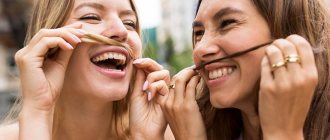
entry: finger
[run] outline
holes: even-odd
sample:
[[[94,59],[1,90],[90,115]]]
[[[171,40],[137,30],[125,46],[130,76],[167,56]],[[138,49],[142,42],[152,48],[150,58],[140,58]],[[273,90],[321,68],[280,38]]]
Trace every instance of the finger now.
[[[286,59],[291,56],[299,56],[299,54],[297,52],[295,45],[288,41],[288,40],[283,39],[279,39],[273,42],[273,44],[281,50],[285,58]],[[293,74],[294,74],[298,73],[300,68],[301,68],[301,65],[299,63],[295,63],[289,62],[286,60],[285,60],[287,63],[287,67],[288,71],[292,73]]]
[[[196,75],[196,72],[191,68],[187,68],[183,70],[176,75],[175,78],[176,79],[174,91],[176,92],[174,94],[175,98],[175,102],[178,101],[180,102],[183,101],[183,100],[186,95],[185,96],[186,90],[186,88],[187,84],[191,78],[195,75]]]
[[[70,24],[63,27],[64,28],[72,28],[81,29],[83,25],[82,23],[72,23],[74,24]]]
[[[73,50],[73,46],[65,41],[65,40],[59,37],[45,37],[32,48],[31,53],[34,56],[41,57],[45,57],[49,49],[57,47],[61,48],[63,50]]]
[[[189,101],[195,101],[196,99],[196,88],[201,78],[199,77],[201,76],[196,75],[195,77],[194,75],[188,83],[186,89],[186,94],[185,99],[187,99]]]
[[[297,35],[292,35],[286,38],[295,45],[300,58],[301,58],[301,64],[303,68],[307,68],[307,70],[311,71],[315,71],[315,61],[314,56],[311,45],[310,45],[308,41],[302,37]],[[312,66],[314,67],[309,67]]]
[[[165,81],[163,80],[159,80],[161,81],[157,81],[150,84],[149,93],[150,91],[151,95],[152,96],[148,97],[148,101],[152,100],[155,96],[161,96],[157,98],[158,100],[157,102],[159,103],[164,101],[165,100],[161,100],[163,96],[169,93],[169,90],[167,85]]]
[[[75,45],[79,43],[81,43],[81,41],[79,37],[82,37],[84,34],[79,30],[71,28],[73,29],[58,28],[60,29],[42,29],[32,38],[27,47],[31,48],[32,47],[41,40],[45,37],[60,37],[67,41],[69,43],[73,45]]]
[[[142,90],[144,82],[146,77],[144,72],[142,70],[138,69],[137,69],[136,73],[136,77],[135,81],[134,86],[132,97],[133,98],[135,98],[136,97],[144,94],[143,90]]]
[[[263,85],[272,85],[273,81],[273,77],[272,72],[268,58],[266,56],[264,57],[263,58],[261,64],[261,79],[260,84]]]
[[[142,69],[146,72],[148,73],[161,70],[163,69],[163,67],[155,61],[149,58],[139,58],[141,59],[136,59],[133,63],[136,67]]]
[[[286,71],[285,62],[283,58],[283,54],[282,54],[281,50],[274,45],[271,45],[266,48],[266,54],[269,61],[271,65],[272,70],[274,74],[274,78],[277,79],[279,78],[280,79],[284,78],[285,76]],[[278,66],[275,66],[276,65]]]
[[[164,80],[168,85],[170,82],[170,75],[168,70],[162,70],[158,71],[152,72],[148,74],[146,82],[151,83],[156,82],[154,81]],[[146,88],[148,87],[143,87]],[[145,88],[144,90],[146,90]]]

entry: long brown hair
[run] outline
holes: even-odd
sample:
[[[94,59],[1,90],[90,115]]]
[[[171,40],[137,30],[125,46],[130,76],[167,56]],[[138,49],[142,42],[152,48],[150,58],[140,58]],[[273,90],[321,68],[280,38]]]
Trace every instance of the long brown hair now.
[[[25,40],[25,44],[28,44],[29,42],[36,33],[43,28],[48,29],[53,29],[62,27],[68,19],[74,5],[75,0],[39,0],[35,2],[33,11],[27,32],[26,38]],[[129,139],[128,112],[128,108],[129,104],[128,102],[132,89],[134,78],[132,78],[130,84],[128,94],[124,99],[114,102],[113,107],[113,114],[114,128],[117,135],[117,139]],[[2,123],[4,125],[14,123],[18,121],[18,114],[20,113],[22,105],[22,100],[20,95],[15,102],[13,106],[6,117]],[[53,126],[53,138],[56,131],[57,124],[60,118],[59,114],[60,110],[56,107],[55,108]],[[135,4],[133,0],[129,0],[133,11],[137,12]],[[141,35],[140,27],[139,22],[139,18],[137,18],[137,27],[136,31]]]
[[[314,55],[319,79],[310,108],[309,112],[304,125],[304,137],[308,140],[322,140],[330,138],[330,84],[328,81],[330,80],[329,67],[330,63],[329,58],[330,36],[330,27],[329,12],[324,1],[320,0],[251,0],[254,4],[259,12],[266,20],[270,29],[273,38],[284,38],[292,34],[297,34],[306,38],[310,43],[315,53]],[[206,85],[205,88],[202,92],[207,93],[198,101],[205,123],[208,134],[208,139],[234,139],[238,137],[243,127],[240,111],[236,109],[217,109],[213,108],[210,102]],[[196,15],[202,1],[203,0],[199,0]]]

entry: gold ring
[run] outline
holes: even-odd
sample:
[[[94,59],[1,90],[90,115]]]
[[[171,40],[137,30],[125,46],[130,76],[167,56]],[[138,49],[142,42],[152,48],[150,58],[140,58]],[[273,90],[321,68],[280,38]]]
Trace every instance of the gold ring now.
[[[285,62],[290,63],[300,63],[300,57],[298,55],[294,54],[290,55],[289,55],[285,57]]]
[[[286,64],[286,62],[280,61],[278,62],[275,64],[274,64],[271,66],[273,71],[280,67],[287,65]]]
[[[175,89],[175,84],[171,84],[173,85],[169,85],[169,89]]]

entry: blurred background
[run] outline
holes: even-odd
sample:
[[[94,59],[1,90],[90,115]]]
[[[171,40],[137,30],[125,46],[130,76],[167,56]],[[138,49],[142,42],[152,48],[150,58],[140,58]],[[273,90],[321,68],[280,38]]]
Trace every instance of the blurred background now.
[[[144,53],[145,57],[149,57],[156,60],[166,68],[169,69],[172,75],[186,67],[192,65],[192,58],[191,54],[192,50],[191,37],[192,30],[191,25],[194,17],[197,0],[135,0],[137,5],[138,10],[143,31]],[[18,71],[15,64],[14,57],[16,51],[23,47],[28,20],[31,8],[35,0],[0,0],[0,119],[8,111],[15,98],[19,92],[19,86]],[[330,0],[325,0],[329,4]]]

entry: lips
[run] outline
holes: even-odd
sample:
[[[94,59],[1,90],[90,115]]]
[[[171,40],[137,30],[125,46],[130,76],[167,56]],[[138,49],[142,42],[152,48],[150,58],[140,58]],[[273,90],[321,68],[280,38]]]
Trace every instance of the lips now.
[[[105,46],[107,47],[99,47],[101,48],[97,50],[99,51],[94,52],[94,55],[90,55],[92,56],[90,59],[91,63],[95,66],[96,66],[96,70],[108,77],[115,78],[122,78],[124,77],[126,73],[126,69],[129,63],[131,58],[127,56],[129,56],[127,50],[124,49],[119,47]]]
[[[96,56],[91,59],[92,63],[93,63],[99,67],[112,70],[119,70],[123,71],[123,70],[126,66],[126,61],[127,59],[125,55],[121,53],[113,52],[105,52],[101,54]]]

